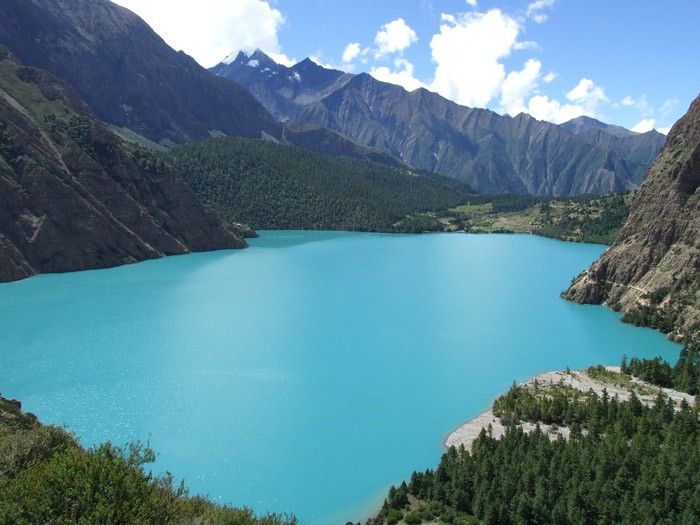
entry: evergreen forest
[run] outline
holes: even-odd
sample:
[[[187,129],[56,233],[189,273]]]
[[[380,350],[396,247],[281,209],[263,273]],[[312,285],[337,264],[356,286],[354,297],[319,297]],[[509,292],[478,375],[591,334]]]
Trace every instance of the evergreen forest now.
[[[401,221],[417,213],[450,208],[465,202],[470,190],[462,183],[442,176],[399,168],[393,168],[371,162],[342,157],[327,157],[313,151],[269,141],[221,138],[180,146],[173,149],[166,155],[202,200],[230,222],[247,224],[255,229],[315,229],[396,232],[443,230],[435,221],[418,220],[401,224]]]
[[[531,389],[515,386],[495,403],[493,412],[511,425],[502,439],[496,439],[485,428],[469,450],[452,448],[445,453],[436,469],[413,473],[409,481],[391,488],[379,514],[369,524],[423,523],[495,524],[694,524],[700,515],[700,437],[699,406],[684,402],[677,408],[661,394],[652,406],[646,406],[633,394],[627,402],[592,392],[584,393],[561,385],[545,395]],[[513,424],[520,420],[569,426],[571,433],[569,439],[559,437],[553,440],[538,427],[529,434]]]

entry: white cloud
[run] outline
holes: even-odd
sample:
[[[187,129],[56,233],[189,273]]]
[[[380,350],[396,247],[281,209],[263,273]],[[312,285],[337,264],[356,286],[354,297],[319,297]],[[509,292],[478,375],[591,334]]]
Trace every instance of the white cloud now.
[[[472,7],[475,8],[477,7],[477,0],[466,0],[466,3]]]
[[[426,85],[414,77],[414,66],[408,61],[402,58],[397,58],[394,63],[396,69],[392,70],[386,66],[374,67],[368,73],[378,80],[402,86],[409,92],[422,87],[426,88]]]
[[[316,64],[324,68],[329,69],[338,69],[338,67],[325,59],[322,52],[318,52],[317,54],[313,54],[309,56],[309,59]],[[346,69],[352,69],[352,67],[348,68],[345,64]]]
[[[638,124],[633,127],[631,131],[642,133],[650,131],[655,128],[655,119],[642,119]]]
[[[679,102],[677,99],[667,99],[659,109],[659,112],[663,118],[668,117],[677,106],[678,106]]]
[[[543,81],[547,84],[548,84],[554,81],[558,76],[559,75],[555,72],[551,71],[544,76]]]
[[[635,102],[633,98],[629,96],[626,96],[620,103],[621,105],[626,107],[630,107],[635,105]]]
[[[359,43],[351,43],[346,46],[342,58],[343,63],[347,63],[352,62],[356,57],[360,55],[361,47]]]
[[[605,95],[603,88],[597,86],[589,79],[583,78],[576,87],[566,94],[566,98],[586,109],[586,114],[593,117],[597,112],[600,105],[609,101]]]
[[[433,36],[431,41],[432,57],[437,64],[431,89],[462,105],[484,107],[498,94],[506,76],[504,66],[498,61],[509,55],[516,43],[520,28],[516,20],[498,9],[493,9],[485,13],[469,13],[462,15],[458,20],[455,16],[443,14],[440,33]]]
[[[669,126],[667,127],[658,128],[657,130],[658,132],[664,134],[664,135],[668,135],[672,127],[673,126]]]
[[[375,57],[380,58],[392,53],[400,53],[418,40],[417,36],[414,30],[407,25],[403,18],[398,19],[383,25],[379,32],[375,35],[375,42],[377,46]]]
[[[535,59],[529,59],[525,64],[521,71],[514,71],[509,73],[503,83],[501,90],[501,109],[512,116],[514,116],[522,112],[527,112],[527,108],[525,105],[525,98],[529,96],[537,87],[537,81],[540,75],[541,63]]]
[[[584,109],[580,106],[573,104],[563,104],[555,99],[551,99],[545,95],[536,95],[529,100],[527,112],[536,119],[543,120],[559,124],[585,114]]]
[[[599,109],[602,104],[608,101],[603,89],[595,85],[591,80],[584,78],[565,96],[571,103],[562,103],[555,99],[551,99],[546,95],[535,95],[528,101],[527,112],[535,118],[559,124],[585,114],[596,119],[600,117]]]
[[[535,0],[528,5],[526,14],[528,18],[530,18],[539,24],[544,23],[548,19],[548,15],[541,13],[542,10],[553,6],[556,0]]]
[[[280,11],[272,7],[267,0],[237,0],[232,2],[223,0],[199,0],[195,3],[188,0],[115,0],[115,2],[137,13],[174,49],[184,51],[205,67],[211,67],[221,61],[231,53],[240,50],[251,52],[259,48],[280,63],[289,64],[293,62],[283,54],[278,38],[278,31],[285,22],[285,18]]]
[[[540,46],[534,41],[519,41],[514,44],[513,49],[516,50],[536,50],[540,49]]]

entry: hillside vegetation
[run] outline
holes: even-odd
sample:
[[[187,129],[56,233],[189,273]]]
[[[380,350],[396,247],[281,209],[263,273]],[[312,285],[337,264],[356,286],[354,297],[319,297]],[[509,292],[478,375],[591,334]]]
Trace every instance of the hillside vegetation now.
[[[215,505],[205,498],[189,495],[183,483],[175,485],[171,474],[153,476],[145,466],[155,460],[155,453],[149,448],[136,443],[122,448],[108,443],[86,450],[80,447],[72,435],[62,428],[42,425],[33,415],[22,412],[18,402],[0,397],[0,525],[52,523],[77,524],[147,524],[276,525],[296,525],[296,518],[277,515],[255,517],[252,510]]]
[[[456,231],[463,230],[469,233],[529,233],[568,241],[610,244],[627,218],[632,194],[588,195],[571,198],[553,198],[511,195],[475,195],[470,197],[467,203],[438,213],[425,213],[412,217],[414,221],[422,220],[427,223],[437,221],[444,231]]]
[[[167,160],[172,162],[202,200],[229,221],[246,223],[257,229],[329,229],[394,232],[417,231],[443,228],[432,226],[425,228],[407,223],[406,218],[416,213],[450,208],[466,202],[469,191],[464,184],[441,176],[388,167],[365,161],[341,157],[331,158],[305,149],[271,142],[231,138],[221,138],[177,147],[170,151]]]

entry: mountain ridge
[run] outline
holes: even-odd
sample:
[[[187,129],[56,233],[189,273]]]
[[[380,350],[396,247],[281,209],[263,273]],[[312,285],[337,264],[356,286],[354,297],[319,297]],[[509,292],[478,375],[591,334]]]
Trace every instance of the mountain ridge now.
[[[490,110],[461,106],[423,88],[409,92],[400,86],[379,81],[367,73],[349,74],[323,68],[307,59],[292,67],[274,65],[289,82],[300,84],[290,77],[301,64],[312,64],[318,75],[326,75],[322,89],[315,90],[308,84],[303,88],[315,96],[302,101],[281,85],[278,74],[247,66],[253,56],[256,62],[268,64],[275,61],[257,49],[251,56],[239,52],[234,67],[216,66],[212,71],[245,84],[270,111],[296,125],[327,127],[363,145],[382,150],[412,166],[462,180],[477,190],[486,193],[513,193],[546,196],[571,196],[583,193],[603,193],[636,189],[644,177],[648,166],[663,145],[665,137],[656,131],[639,134],[586,117],[580,117],[561,125],[539,121],[528,115],[502,116]]]

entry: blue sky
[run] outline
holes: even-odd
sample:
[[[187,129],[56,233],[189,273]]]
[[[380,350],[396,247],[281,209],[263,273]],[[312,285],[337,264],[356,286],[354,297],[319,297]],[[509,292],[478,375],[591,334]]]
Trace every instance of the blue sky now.
[[[582,114],[641,132],[654,128],[666,133],[700,91],[700,71],[698,67],[700,4],[699,0],[672,0],[664,2],[641,0],[196,0],[115,0],[142,16],[172,47],[186,51],[205,67],[213,66],[231,53],[258,47],[282,63],[291,64],[308,57],[322,65],[356,73],[369,72],[378,79],[400,84],[410,90],[422,86],[462,104],[514,115],[524,111],[543,121],[562,122]]]

